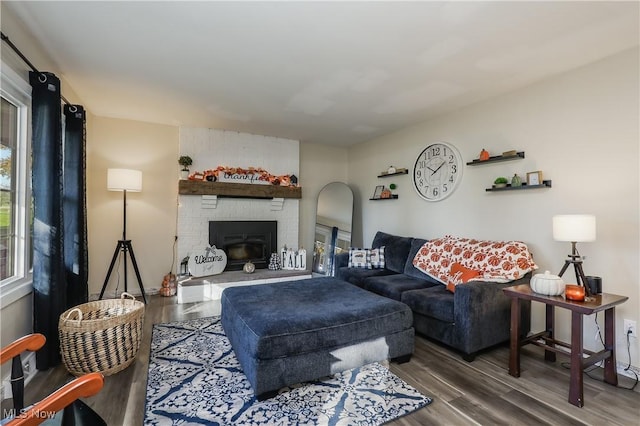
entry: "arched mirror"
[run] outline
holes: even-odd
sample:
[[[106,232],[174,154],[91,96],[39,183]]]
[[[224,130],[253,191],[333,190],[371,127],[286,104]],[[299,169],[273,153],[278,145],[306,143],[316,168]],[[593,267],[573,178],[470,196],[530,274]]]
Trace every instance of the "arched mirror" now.
[[[312,271],[324,275],[334,275],[334,260],[335,254],[348,251],[351,243],[353,204],[353,193],[349,186],[340,182],[334,182],[326,185],[319,193],[317,203],[313,264]]]

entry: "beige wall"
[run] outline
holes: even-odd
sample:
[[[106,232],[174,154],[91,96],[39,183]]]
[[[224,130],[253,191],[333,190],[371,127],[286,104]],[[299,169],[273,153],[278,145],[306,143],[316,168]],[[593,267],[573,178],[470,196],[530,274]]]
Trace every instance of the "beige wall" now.
[[[128,168],[141,170],[143,174],[143,188],[141,193],[127,193],[127,239],[131,239],[135,255],[145,289],[151,291],[160,287],[163,276],[170,271],[173,257],[173,247],[176,228],[178,165],[178,127],[100,117],[94,117],[87,145],[87,188],[89,255],[89,292],[91,296],[100,292],[118,240],[122,238],[123,220],[123,192],[106,191],[107,168]],[[107,289],[107,294],[113,296],[120,277],[119,290],[123,291],[123,266],[120,262],[119,268],[120,274],[112,273]],[[128,263],[128,290],[133,293],[140,293],[134,270]]]
[[[549,269],[557,274],[570,250],[570,244],[555,242],[552,237],[551,217],[556,214],[591,213],[597,216],[597,242],[579,244],[580,253],[586,256],[585,273],[603,277],[603,291],[628,296],[629,300],[618,308],[616,317],[618,361],[629,362],[622,328],[623,317],[640,322],[639,245],[639,116],[638,49],[633,49],[585,67],[551,78],[529,87],[354,147],[349,150],[349,183],[356,189],[362,232],[355,244],[370,244],[376,231],[381,230],[396,234],[433,238],[448,234],[489,239],[517,239],[528,243],[542,271]],[[448,141],[460,150],[465,162],[473,160],[484,147],[494,155],[513,148],[527,152],[524,160],[464,168],[462,181],[456,192],[446,200],[434,203],[423,201],[412,188],[412,175],[393,178],[398,185],[399,200],[376,202],[367,200],[376,185],[392,183],[375,178],[377,174],[390,166],[413,168],[416,157],[425,146],[436,141]],[[554,181],[552,189],[485,193],[497,176],[511,176],[541,169],[546,179]],[[597,347],[594,320],[586,318],[584,340],[587,347]],[[559,337],[568,342],[569,316],[563,311],[558,313]],[[536,330],[542,329],[543,311],[540,306],[535,306],[533,322]],[[639,340],[631,339],[632,364],[638,367]],[[598,319],[602,329],[604,321],[602,315]],[[572,272],[564,277],[571,281]]]

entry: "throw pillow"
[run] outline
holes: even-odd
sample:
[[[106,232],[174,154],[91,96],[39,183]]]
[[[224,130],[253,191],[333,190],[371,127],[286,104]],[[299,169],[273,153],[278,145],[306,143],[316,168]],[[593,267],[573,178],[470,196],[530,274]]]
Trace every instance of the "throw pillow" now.
[[[368,249],[358,248],[349,248],[349,255],[348,268],[366,268],[371,269],[370,254]]]
[[[524,243],[516,241],[486,241],[447,236],[429,241],[422,246],[413,259],[413,263],[415,267],[428,275],[446,285],[448,282],[451,265],[457,262],[470,269],[480,271],[480,275],[475,280],[480,281],[506,283],[520,278],[537,267],[530,252]]]
[[[374,269],[381,269],[385,268],[385,246],[383,246],[378,248],[369,250],[371,267]]]
[[[454,293],[457,285],[464,284],[480,275],[480,271],[479,271],[464,267],[461,263],[456,262],[451,265],[450,277],[446,287],[450,292]]]

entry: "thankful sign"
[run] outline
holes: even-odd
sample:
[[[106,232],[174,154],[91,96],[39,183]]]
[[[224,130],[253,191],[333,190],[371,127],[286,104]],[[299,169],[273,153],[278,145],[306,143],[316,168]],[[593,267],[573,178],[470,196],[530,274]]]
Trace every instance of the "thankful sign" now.
[[[208,247],[194,249],[189,257],[188,266],[190,274],[195,277],[200,277],[219,274],[223,272],[227,263],[227,257],[224,251],[213,246],[206,246]]]
[[[233,173],[225,172],[218,175],[218,182],[224,182],[228,183],[230,182],[237,183],[252,184],[271,185],[269,181],[264,179],[261,174],[253,173]]]

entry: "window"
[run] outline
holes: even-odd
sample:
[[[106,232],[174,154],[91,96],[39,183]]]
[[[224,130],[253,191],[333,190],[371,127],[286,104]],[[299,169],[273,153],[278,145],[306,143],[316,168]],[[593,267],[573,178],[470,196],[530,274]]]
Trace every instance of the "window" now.
[[[15,234],[14,212],[15,200],[16,180],[14,175],[16,158],[16,149],[18,141],[18,117],[19,107],[11,103],[3,97],[1,101],[0,169],[0,281],[13,276],[15,268],[13,262],[16,247]]]
[[[27,81],[9,68],[3,62],[1,71],[0,158],[0,304],[3,307],[31,291],[31,273],[32,201],[30,187],[30,140],[29,127],[30,119],[31,89]]]

